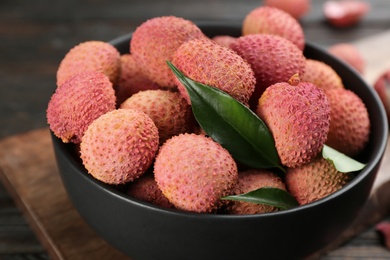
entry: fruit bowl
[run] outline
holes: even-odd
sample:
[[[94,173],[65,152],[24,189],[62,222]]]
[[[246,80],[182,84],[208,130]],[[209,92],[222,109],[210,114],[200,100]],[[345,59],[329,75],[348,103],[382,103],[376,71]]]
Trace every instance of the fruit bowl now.
[[[367,107],[371,122],[371,134],[369,143],[358,160],[367,164],[352,181],[340,190],[322,199],[306,205],[282,211],[253,215],[225,215],[190,213],[173,209],[165,209],[130,197],[118,189],[94,179],[84,168],[73,144],[64,143],[52,134],[52,140],[58,166],[63,183],[73,204],[85,221],[106,241],[133,259],[300,259],[308,257],[321,250],[337,238],[348,226],[353,221],[369,195],[383,156],[387,142],[388,132],[386,115],[380,100],[373,88],[369,87],[358,74],[344,63],[330,55],[324,50],[312,43],[307,43],[304,52],[306,57],[323,61],[333,67],[341,77],[346,87],[355,92],[363,101]],[[209,37],[222,34],[239,36],[241,32],[241,25],[235,24],[205,22],[197,24]],[[128,52],[131,33],[110,41],[122,54]]]

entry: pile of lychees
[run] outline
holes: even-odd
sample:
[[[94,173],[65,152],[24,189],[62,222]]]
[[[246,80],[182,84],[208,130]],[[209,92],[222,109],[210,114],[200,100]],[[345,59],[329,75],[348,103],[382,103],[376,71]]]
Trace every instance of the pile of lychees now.
[[[225,196],[244,193],[264,187],[273,187],[287,191],[302,205],[317,200],[342,188],[352,178],[349,173],[338,172],[332,163],[320,156],[324,143],[351,157],[358,155],[365,147],[369,139],[370,123],[366,107],[356,94],[345,88],[339,75],[327,64],[303,57],[305,42],[303,30],[297,20],[287,13],[277,8],[262,6],[249,12],[242,23],[242,36],[236,37],[221,34],[211,38],[206,36],[197,25],[187,19],[171,16],[156,17],[143,22],[135,31],[130,42],[130,53],[121,54],[109,43],[94,41],[83,42],[70,50],[60,64],[57,73],[57,88],[48,104],[47,118],[51,131],[64,142],[77,143],[84,168],[96,179],[112,185],[126,185],[128,195],[164,207],[170,207],[192,212],[238,214],[254,214],[278,210],[275,206],[238,201],[220,200]],[[267,126],[275,141],[275,146],[285,173],[272,169],[254,169],[238,163],[223,146],[209,137],[201,128],[194,117],[188,92],[169,67],[168,60],[190,79],[222,90],[252,110]]]

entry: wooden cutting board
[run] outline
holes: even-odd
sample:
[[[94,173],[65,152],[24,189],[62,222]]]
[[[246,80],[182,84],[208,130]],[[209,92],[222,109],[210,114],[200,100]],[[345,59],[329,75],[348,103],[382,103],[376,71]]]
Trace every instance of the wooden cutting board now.
[[[50,255],[52,259],[70,259],[74,260],[97,259],[129,259],[102,240],[83,220],[71,204],[63,187],[57,168],[52,148],[49,130],[45,128],[6,138],[0,141],[0,179],[21,209],[38,237]],[[365,230],[385,217],[390,211],[390,144],[388,143],[387,150],[371,195],[360,215],[357,216],[356,220],[346,232],[336,241],[325,250],[330,250]],[[390,69],[390,49],[386,47],[390,41],[390,32],[386,32],[377,36],[354,43],[361,51],[367,62],[365,77],[368,83],[372,84],[385,69]]]

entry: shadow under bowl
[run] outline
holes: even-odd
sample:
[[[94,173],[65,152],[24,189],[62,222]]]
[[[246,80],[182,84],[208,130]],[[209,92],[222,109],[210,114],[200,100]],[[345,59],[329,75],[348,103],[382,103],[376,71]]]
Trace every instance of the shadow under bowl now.
[[[66,144],[52,134],[52,139],[57,162],[63,183],[74,206],[87,223],[104,239],[116,248],[134,259],[197,259],[300,259],[305,258],[322,249],[336,239],[350,224],[363,206],[369,195],[387,144],[388,127],[385,112],[379,98],[371,87],[367,85],[360,75],[344,63],[332,56],[315,44],[307,43],[304,52],[306,57],[323,61],[335,69],[343,80],[345,86],[355,92],[367,106],[372,126],[369,144],[358,160],[368,164],[348,185],[327,197],[309,204],[284,211],[254,215],[222,215],[190,213],[177,210],[165,209],[132,198],[113,187],[94,179],[84,168],[72,144]],[[241,36],[241,25],[224,23],[204,22],[198,24],[207,36],[222,35]],[[110,42],[122,53],[128,53],[131,34],[119,37]]]

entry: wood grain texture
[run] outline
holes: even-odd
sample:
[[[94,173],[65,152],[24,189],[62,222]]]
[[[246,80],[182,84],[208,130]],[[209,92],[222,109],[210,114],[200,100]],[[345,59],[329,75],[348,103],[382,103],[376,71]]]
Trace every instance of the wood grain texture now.
[[[73,207],[63,187],[57,168],[48,129],[45,128],[10,137],[0,142],[0,178],[26,216],[28,221],[42,243],[53,259],[81,259],[128,259],[105,242],[84,222]]]

